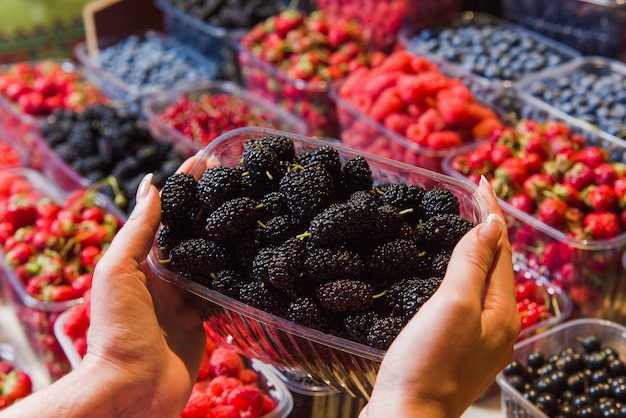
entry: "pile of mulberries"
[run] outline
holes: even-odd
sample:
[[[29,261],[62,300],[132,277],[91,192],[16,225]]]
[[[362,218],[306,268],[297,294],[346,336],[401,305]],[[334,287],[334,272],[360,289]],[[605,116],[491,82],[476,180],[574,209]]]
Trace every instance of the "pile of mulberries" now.
[[[247,304],[311,328],[385,350],[409,320],[434,293],[443,279],[452,250],[460,238],[475,225],[461,216],[459,199],[446,188],[427,189],[417,184],[375,183],[368,161],[361,157],[345,158],[330,146],[296,152],[293,140],[283,136],[269,136],[246,141],[239,166],[232,167],[215,166],[205,170],[197,180],[191,174],[177,173],[167,178],[161,194],[162,225],[157,238],[161,263],[177,273]]]

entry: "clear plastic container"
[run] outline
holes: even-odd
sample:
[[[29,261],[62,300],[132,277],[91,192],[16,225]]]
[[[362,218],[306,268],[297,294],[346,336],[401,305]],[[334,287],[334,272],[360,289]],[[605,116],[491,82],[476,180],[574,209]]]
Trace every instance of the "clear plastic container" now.
[[[523,104],[521,111],[522,117],[533,111],[540,111],[553,114],[564,120],[569,124],[583,130],[594,132],[602,138],[608,140],[620,140],[626,130],[626,94],[621,93],[626,89],[626,64],[607,58],[595,56],[585,56],[576,58],[560,66],[546,70],[528,77],[516,85],[515,89]],[[580,96],[584,96],[587,101],[593,97],[599,100],[596,104],[578,105],[574,103],[574,98],[566,100],[564,104],[559,102],[557,95],[549,101],[542,97],[538,97],[541,91],[535,89],[547,89],[561,92],[570,87],[580,90]]]
[[[556,0],[547,2],[538,0],[502,0],[502,12],[506,18],[537,32],[577,49],[584,55],[599,55],[624,61],[626,57],[626,41],[624,37],[624,28],[626,24],[626,4],[620,0]]]
[[[185,96],[191,101],[196,101],[204,95],[210,96],[215,95],[226,95],[240,101],[247,106],[252,115],[256,118],[263,117],[268,127],[304,135],[307,133],[307,125],[301,120],[264,99],[253,94],[228,81],[206,81],[166,90],[149,98],[144,104],[143,113],[148,120],[149,128],[155,136],[168,138],[175,143],[182,143],[186,147],[191,143],[194,152],[206,146],[200,138],[196,140],[186,135],[182,132],[169,125],[160,117],[164,110],[176,103],[179,97]]]
[[[580,53],[572,48],[518,25],[485,13],[466,11],[457,15],[452,21],[446,21],[427,28],[406,27],[399,33],[399,43],[414,54],[426,57],[435,62],[443,61],[455,66],[461,71],[473,74],[483,83],[488,84],[492,83],[507,88],[544,68],[551,67],[578,57]],[[475,63],[467,58],[476,54],[467,54],[468,48],[474,48],[469,43],[471,34],[462,31],[478,29],[483,27],[493,28],[492,33],[485,34],[480,54]],[[519,62],[519,68],[513,69],[512,63],[521,58],[526,48],[543,56],[549,54],[558,57],[558,61],[547,61],[535,65],[539,68],[526,67],[526,62]],[[445,40],[452,44],[455,35],[463,40],[455,45],[449,45],[441,49],[438,42],[431,45],[431,41],[441,31],[446,31],[452,40]],[[518,44],[514,46],[507,44],[512,36],[516,36]],[[512,49],[518,47],[523,48],[516,53]],[[492,67],[498,70],[492,74],[489,72]],[[486,49],[492,57],[489,62]],[[422,34],[428,39],[419,39]],[[486,63],[479,63],[482,58]]]
[[[337,118],[337,110],[334,102],[330,96],[330,84],[323,81],[307,81],[292,78],[270,63],[259,58],[243,47],[237,41],[232,42],[237,53],[242,85],[249,91],[275,104],[298,117],[307,123],[310,133],[315,136],[337,138],[339,134],[339,124]]]
[[[307,376],[324,383],[334,390],[343,390],[354,396],[368,398],[385,351],[377,349],[312,329],[252,307],[210,289],[193,280],[178,275],[159,262],[160,256],[156,242],[148,256],[148,262],[157,276],[187,291],[191,303],[197,303],[206,318],[217,342],[227,343],[246,357],[254,358],[300,377]],[[488,215],[486,204],[475,192],[475,187],[469,183],[413,166],[317,139],[265,128],[241,128],[228,132],[215,140],[205,148],[198,166],[190,172],[196,176],[201,175],[204,164],[219,164],[226,167],[238,165],[241,159],[244,145],[250,139],[273,135],[284,135],[294,142],[296,151],[311,150],[329,144],[338,150],[343,160],[362,155],[369,163],[375,185],[382,182],[417,184],[428,190],[437,187],[448,189],[459,199],[461,216],[475,223],[481,222]]]
[[[84,69],[86,77],[101,89],[106,96],[114,100],[124,101],[127,105],[135,110],[140,110],[142,101],[152,94],[156,93],[165,88],[169,88],[180,83],[187,83],[191,80],[172,81],[161,84],[146,84],[140,85],[130,84],[112,71],[104,67],[98,60],[97,56],[90,56],[88,52],[86,42],[79,42],[74,49],[74,54]],[[176,51],[177,56],[184,57],[198,72],[195,76],[198,80],[205,79],[212,79],[217,76],[218,68],[216,63],[166,34],[153,30],[149,30],[144,32],[122,36],[118,39],[109,39],[102,45],[109,45],[101,49],[107,48],[125,40],[131,36],[137,36],[142,40],[154,41],[162,43],[163,51]],[[136,65],[131,62],[136,57],[132,56],[129,60],[129,64]]]
[[[24,284],[18,277],[14,269],[3,263],[0,272],[4,297],[12,306],[34,351],[46,368],[52,382],[57,380],[70,370],[70,364],[54,334],[54,325],[59,316],[70,307],[82,303],[83,297],[60,302],[51,302],[38,299],[28,293]],[[0,177],[22,178],[28,181],[36,191],[50,198],[58,203],[63,204],[68,195],[55,184],[47,180],[41,173],[29,168],[5,169],[0,173]],[[102,195],[97,195],[95,199],[96,205],[102,208],[108,213],[114,214],[121,219],[126,219],[115,207],[109,199]],[[4,258],[4,251],[0,250],[0,258]]]
[[[545,355],[558,354],[561,350],[579,343],[578,339],[583,336],[592,335],[599,337],[604,346],[609,346],[615,349],[622,360],[626,354],[626,346],[625,341],[626,327],[608,320],[585,318],[566,322],[540,334],[516,344],[513,359],[521,361],[524,365],[529,354],[536,350],[542,351]],[[501,390],[501,398],[502,410],[509,418],[550,418],[541,411],[510,384],[501,372],[495,379]]]
[[[317,0],[318,8],[331,17],[337,17],[349,20],[356,19],[363,30],[365,39],[372,48],[388,52],[394,46],[398,33],[403,26],[414,28],[420,28],[432,26],[432,24],[446,18],[453,18],[461,9],[462,2],[458,0],[428,0],[424,1],[398,0],[371,1],[355,0]]]
[[[10,365],[13,370],[26,373],[30,379],[32,384],[31,393],[33,393],[50,385],[50,380],[45,376],[39,379],[35,371],[35,365],[26,362],[24,358],[16,349],[15,345],[5,342],[0,342],[0,360]],[[9,406],[5,404],[0,409],[0,411]]]
[[[74,340],[64,331],[64,325],[71,312],[71,306],[61,314],[54,323],[54,334],[70,364],[71,369],[75,369],[80,363],[82,359],[74,344]]]
[[[544,223],[532,215],[525,213],[503,200],[498,199],[506,217],[510,239],[514,246],[514,261],[518,268],[543,276],[563,289],[574,304],[574,316],[602,318],[618,321],[626,321],[626,310],[623,301],[626,296],[626,233],[610,239],[602,240],[583,240],[572,237],[559,230]],[[615,139],[593,136],[593,132],[579,129],[578,132],[589,138],[587,143],[601,146],[619,161],[626,155],[626,143]],[[463,174],[453,168],[452,163],[454,159],[469,152],[485,143],[481,142],[456,150],[444,159],[442,166],[446,174],[459,179],[467,179]],[[560,120],[556,114],[530,106],[538,120]],[[552,247],[555,253],[545,251],[546,247]],[[571,127],[576,132],[576,126]]]

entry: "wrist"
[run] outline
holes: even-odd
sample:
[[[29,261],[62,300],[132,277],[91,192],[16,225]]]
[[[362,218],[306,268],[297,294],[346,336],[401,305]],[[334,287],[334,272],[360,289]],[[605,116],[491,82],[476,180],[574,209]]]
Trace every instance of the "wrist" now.
[[[359,418],[371,418],[385,416],[391,416],[395,418],[452,418],[452,416],[448,415],[444,406],[430,400],[424,401],[404,396],[392,396],[387,394],[378,398],[375,394],[369,401]]]

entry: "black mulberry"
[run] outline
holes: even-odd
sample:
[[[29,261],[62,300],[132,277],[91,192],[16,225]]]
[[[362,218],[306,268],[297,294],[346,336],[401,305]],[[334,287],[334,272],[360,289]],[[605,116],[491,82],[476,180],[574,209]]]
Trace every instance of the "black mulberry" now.
[[[248,197],[239,197],[227,201],[222,204],[207,217],[205,228],[208,237],[213,240],[227,243],[232,242],[245,234],[250,234],[256,224],[256,219],[255,208],[257,204],[254,200]]]
[[[460,204],[458,198],[449,190],[441,188],[435,188],[425,192],[422,198],[422,209],[426,218],[429,218],[438,214],[451,214],[460,215]]]
[[[168,177],[161,191],[161,207],[162,213],[161,218],[161,222],[166,225],[180,225],[187,222],[191,219],[191,210],[195,205],[196,202],[197,182],[192,175],[185,173],[178,173]]]
[[[343,279],[325,283],[318,286],[316,290],[316,296],[321,306],[326,309],[332,312],[348,313],[365,311],[372,307],[374,300],[373,298],[374,294],[373,287],[369,283],[358,280],[347,279]]]

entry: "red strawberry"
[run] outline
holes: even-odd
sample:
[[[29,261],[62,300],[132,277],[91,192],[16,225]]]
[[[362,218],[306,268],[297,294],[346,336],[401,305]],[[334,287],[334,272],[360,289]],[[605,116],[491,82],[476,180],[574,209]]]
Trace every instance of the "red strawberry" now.
[[[230,393],[226,399],[226,404],[234,406],[241,416],[252,417],[260,416],[263,411],[264,403],[264,399],[263,394],[259,388],[252,386],[241,386],[236,388]]]
[[[13,401],[26,397],[32,393],[32,382],[30,376],[25,371],[17,370],[13,370],[4,377],[2,388],[2,395]]]
[[[581,192],[576,189],[575,187],[570,184],[564,183],[560,183],[552,186],[551,192],[555,194],[560,199],[565,201],[569,205],[578,208],[582,208],[585,204],[584,200],[582,199]]]
[[[236,377],[244,366],[241,356],[226,347],[218,346],[213,351],[211,355],[209,364],[211,376],[219,376],[224,375],[234,377]]]
[[[548,225],[558,229],[562,228],[564,224],[568,207],[567,203],[560,199],[551,197],[545,199],[539,204],[538,215],[540,220]]]
[[[604,150],[596,146],[589,146],[579,151],[576,155],[576,161],[583,163],[591,168],[595,168],[599,164],[606,161],[606,154]]]
[[[591,186],[583,191],[583,197],[588,205],[595,210],[600,211],[611,211],[616,209],[618,201],[617,195],[611,186],[601,184],[597,186]]]
[[[618,171],[612,163],[606,162],[602,162],[593,168],[594,180],[595,183],[598,184],[613,185],[614,181],[618,178]]]
[[[591,184],[594,180],[594,176],[593,171],[591,167],[581,162],[576,162],[570,169],[566,171],[563,178],[563,182],[567,184],[571,184],[575,188],[580,191]]]
[[[583,225],[587,233],[594,239],[609,239],[619,235],[620,229],[619,217],[614,212],[605,212],[601,211],[599,212],[593,212],[585,216],[583,220]]]
[[[507,145],[498,144],[493,146],[490,154],[490,158],[493,163],[496,167],[502,164],[502,162],[508,158],[514,156],[511,150]]]
[[[618,197],[620,205],[623,208],[626,204],[626,177],[621,177],[617,179],[614,182],[613,186],[617,197]]]
[[[509,157],[502,162],[496,169],[494,172],[494,175],[510,182],[512,186],[518,185],[522,185],[528,176],[528,170],[522,161],[522,160],[516,157]]]
[[[535,201],[528,195],[524,193],[517,193],[510,198],[508,203],[519,210],[526,213],[531,214],[535,213]]]
[[[535,152],[526,152],[520,157],[522,161],[527,167],[529,174],[541,172],[543,165],[543,157],[539,154]]]
[[[90,323],[89,318],[86,312],[87,308],[86,304],[80,304],[71,307],[63,324],[63,330],[66,335],[73,339],[78,338],[85,335]]]

